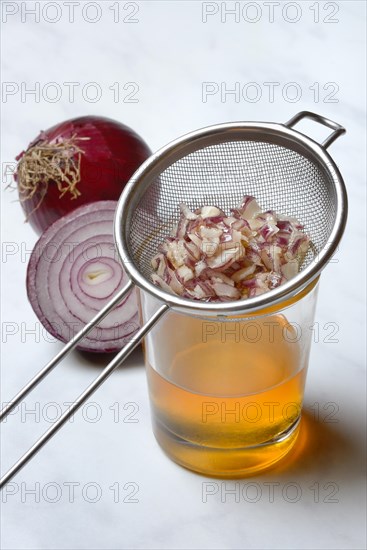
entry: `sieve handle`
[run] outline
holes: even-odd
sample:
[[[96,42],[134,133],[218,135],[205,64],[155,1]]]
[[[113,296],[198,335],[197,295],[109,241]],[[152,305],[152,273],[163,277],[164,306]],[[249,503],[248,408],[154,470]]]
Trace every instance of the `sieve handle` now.
[[[17,394],[11,401],[6,404],[0,412],[0,422],[2,422],[13,409],[40,383],[72,350],[76,347],[77,343],[83,339],[100,321],[104,319],[107,315],[132,289],[135,285],[129,280],[124,287],[97,313],[93,319],[89,322],[60,350],[58,354],[43,367]]]
[[[313,120],[325,126],[334,130],[325,140],[321,145],[326,149],[340,136],[346,132],[345,128],[339,124],[329,119],[315,113],[308,111],[302,111],[297,114],[284,124],[290,129],[303,119],[308,118]]]
[[[138,331],[135,335],[129,342],[114,358],[104,369],[101,373],[84,391],[76,400],[72,405],[38,440],[12,467],[3,477],[0,481],[0,489],[2,489],[35,455],[57,432],[107,379],[117,367],[119,367],[163,315],[169,310],[169,306],[164,303]]]

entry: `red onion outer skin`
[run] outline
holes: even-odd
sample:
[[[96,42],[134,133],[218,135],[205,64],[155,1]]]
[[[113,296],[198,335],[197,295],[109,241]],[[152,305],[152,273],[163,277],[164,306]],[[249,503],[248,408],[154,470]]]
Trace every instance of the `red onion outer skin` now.
[[[58,220],[45,231],[36,244],[29,261],[27,273],[27,290],[28,298],[37,317],[49,333],[59,340],[66,342],[100,311],[117,292],[126,285],[128,279],[120,263],[115,249],[113,237],[113,222],[117,201],[99,201],[81,207]],[[78,345],[78,349],[93,352],[115,352],[121,349],[131,338],[140,327],[137,302],[137,292],[135,289],[102,320]],[[90,286],[81,280],[85,269],[89,269],[94,261],[97,269],[103,264],[111,275],[109,282]]]
[[[86,116],[69,120],[54,126],[39,135],[29,146],[35,145],[39,140],[46,139],[50,142],[75,136],[91,138],[90,140],[76,142],[85,152],[82,156],[80,165],[81,171],[81,178],[77,186],[82,195],[73,200],[69,192],[60,199],[60,192],[54,182],[49,182],[47,193],[38,208],[34,210],[39,202],[42,195],[42,190],[37,191],[32,198],[20,202],[32,228],[39,234],[60,217],[85,204],[101,200],[118,200],[125,185],[137,168],[151,155],[151,151],[142,138],[129,127],[108,118],[92,116]]]

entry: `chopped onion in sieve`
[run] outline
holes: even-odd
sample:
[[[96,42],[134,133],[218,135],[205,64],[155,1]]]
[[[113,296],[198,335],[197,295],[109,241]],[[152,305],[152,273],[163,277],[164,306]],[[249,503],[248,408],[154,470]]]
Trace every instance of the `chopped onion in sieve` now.
[[[165,290],[186,298],[207,301],[227,301],[254,297],[277,287],[297,274],[308,250],[310,242],[299,221],[296,218],[280,215],[271,209],[263,213],[254,196],[244,196],[241,204],[232,209],[230,216],[215,206],[204,206],[192,212],[186,204],[180,204],[181,215],[174,235],[168,237],[159,245],[158,253],[152,260],[153,273],[152,278],[154,284]]]

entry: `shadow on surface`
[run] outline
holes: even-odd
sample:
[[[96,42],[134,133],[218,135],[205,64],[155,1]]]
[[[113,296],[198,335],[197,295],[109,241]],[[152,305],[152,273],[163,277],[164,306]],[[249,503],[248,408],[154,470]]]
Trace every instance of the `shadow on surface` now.
[[[341,427],[340,423],[329,423],[316,420],[311,413],[303,411],[299,437],[294,447],[284,459],[262,474],[263,477],[279,474],[288,477],[293,476],[297,479],[314,474],[318,478],[321,472],[329,473],[340,478],[345,478],[349,481],[360,478],[363,461],[364,451],[362,443],[349,437],[347,426]]]
[[[116,355],[116,353],[94,353],[83,351],[76,351],[78,358],[78,365],[82,368],[94,368],[103,369]],[[142,367],[144,364],[144,358],[142,348],[140,344],[128,357],[124,362],[118,369],[123,368],[129,368]]]

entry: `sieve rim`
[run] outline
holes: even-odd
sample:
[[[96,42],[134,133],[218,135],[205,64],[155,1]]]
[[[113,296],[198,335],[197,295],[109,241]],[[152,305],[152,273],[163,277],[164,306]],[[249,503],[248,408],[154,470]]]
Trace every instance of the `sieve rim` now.
[[[158,300],[167,304],[174,310],[189,313],[212,315],[221,315],[256,311],[279,303],[286,299],[299,293],[318,276],[335,252],[343,234],[347,218],[347,196],[344,181],[335,162],[323,146],[308,136],[281,123],[251,122],[231,122],[213,125],[190,132],[172,141],[151,155],[132,176],[121,194],[115,214],[114,229],[115,244],[122,264],[129,278],[142,290],[147,292]],[[287,148],[303,153],[308,152],[311,158],[318,161],[331,178],[336,195],[336,208],[335,221],[330,233],[329,242],[317,255],[317,260],[313,261],[296,276],[282,285],[259,296],[228,302],[208,302],[192,300],[164,291],[145,278],[135,266],[135,262],[129,251],[127,228],[131,220],[134,200],[139,190],[141,195],[157,175],[161,172],[160,168],[169,159],[174,159],[165,168],[181,157],[180,153],[190,145],[202,143],[212,140],[209,146],[214,143],[213,139],[218,139],[218,143],[223,141],[220,137],[226,134],[227,142],[246,131],[261,134],[263,142],[274,136],[292,145],[296,148]]]

